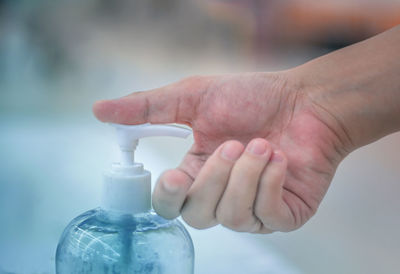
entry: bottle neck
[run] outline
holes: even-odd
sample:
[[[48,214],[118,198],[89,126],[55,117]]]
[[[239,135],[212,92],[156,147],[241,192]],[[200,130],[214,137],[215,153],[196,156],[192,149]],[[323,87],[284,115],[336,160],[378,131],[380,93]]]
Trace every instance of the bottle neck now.
[[[101,208],[106,211],[112,212],[115,214],[129,214],[133,215],[150,211],[151,209],[151,174],[147,171],[143,169],[143,164],[136,163],[130,166],[122,166],[118,164],[113,164],[110,170],[105,173],[103,179],[103,184],[101,204]]]

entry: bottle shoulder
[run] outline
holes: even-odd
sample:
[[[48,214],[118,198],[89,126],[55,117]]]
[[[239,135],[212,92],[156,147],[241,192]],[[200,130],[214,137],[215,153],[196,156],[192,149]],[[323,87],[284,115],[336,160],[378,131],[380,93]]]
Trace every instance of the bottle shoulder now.
[[[127,214],[118,214],[104,210],[100,208],[96,208],[85,212],[73,219],[68,226],[66,230],[73,227],[77,229],[92,230],[104,230],[102,231],[111,233],[120,231],[122,228],[130,230],[132,232],[141,232],[170,229],[177,228],[175,229],[186,231],[186,230],[180,221],[176,219],[174,220],[167,220],[156,214],[153,210],[146,212],[133,215]]]

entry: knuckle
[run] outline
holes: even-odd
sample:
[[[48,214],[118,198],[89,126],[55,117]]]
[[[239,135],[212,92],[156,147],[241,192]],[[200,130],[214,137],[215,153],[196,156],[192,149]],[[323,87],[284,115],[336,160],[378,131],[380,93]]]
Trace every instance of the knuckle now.
[[[226,214],[218,213],[218,210],[217,212],[217,221],[222,225],[233,230],[238,231],[246,231],[247,223],[247,217],[239,214]]]
[[[174,174],[175,173],[174,169],[169,169],[165,171],[164,171],[158,179],[157,182],[158,183],[162,182],[164,180],[173,180],[175,179]]]
[[[254,213],[256,217],[264,223],[269,223],[273,220],[277,219],[276,212],[278,212],[278,210],[277,209],[264,207],[258,206],[256,205],[254,209]]]
[[[195,203],[189,199],[189,202],[184,205],[181,211],[181,215],[183,220],[189,225],[197,229],[205,229],[213,226],[216,225],[216,221],[213,212],[210,212],[203,208],[199,204]]]
[[[177,82],[177,86],[178,85],[184,88],[187,88],[195,92],[198,92],[204,94],[206,94],[202,92],[206,92],[212,85],[211,86],[212,81],[212,77],[204,75],[194,75],[187,77]]]
[[[208,228],[212,226],[208,221],[202,220],[202,218],[194,217],[192,215],[185,212],[182,212],[181,215],[183,220],[190,226],[199,230]]]
[[[184,84],[193,85],[200,83],[204,78],[204,76],[198,75],[194,75],[190,76],[183,78],[180,82]]]

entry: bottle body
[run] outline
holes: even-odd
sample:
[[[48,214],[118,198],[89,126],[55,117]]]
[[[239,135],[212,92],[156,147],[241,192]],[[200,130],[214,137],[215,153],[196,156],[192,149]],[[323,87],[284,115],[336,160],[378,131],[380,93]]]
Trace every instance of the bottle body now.
[[[61,274],[84,273],[109,274],[113,273],[180,274],[193,273],[194,265],[194,250],[191,238],[182,224],[177,220],[165,220],[152,211],[133,215],[127,214],[115,214],[98,208],[84,213],[73,220],[64,231],[58,244],[56,258],[56,273]]]

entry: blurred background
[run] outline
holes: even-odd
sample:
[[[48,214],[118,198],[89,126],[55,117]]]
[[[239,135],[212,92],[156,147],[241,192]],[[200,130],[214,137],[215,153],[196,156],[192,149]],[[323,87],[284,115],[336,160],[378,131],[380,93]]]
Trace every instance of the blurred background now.
[[[121,96],[134,91],[151,89],[193,74],[206,74],[287,69],[329,52],[372,36],[400,23],[400,0],[329,0],[323,1],[301,0],[134,0],[67,0],[63,1],[39,0],[0,0],[0,273],[54,273],[54,255],[58,239],[67,223],[79,214],[98,205],[102,172],[116,155],[112,131],[93,117],[91,107],[95,100]],[[294,232],[259,236],[232,232],[219,227],[204,231],[190,230],[196,249],[196,273],[398,273],[400,266],[400,217],[400,179],[399,162],[400,134],[393,134],[352,154],[342,163],[316,216],[302,228]],[[138,157],[153,174],[155,180],[163,170],[176,166],[193,140],[179,141],[168,138],[150,138],[142,141]]]

